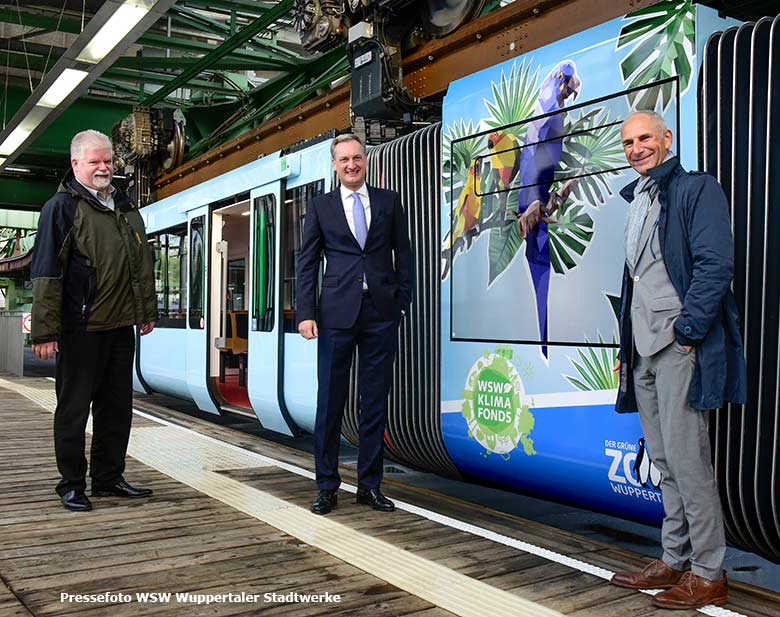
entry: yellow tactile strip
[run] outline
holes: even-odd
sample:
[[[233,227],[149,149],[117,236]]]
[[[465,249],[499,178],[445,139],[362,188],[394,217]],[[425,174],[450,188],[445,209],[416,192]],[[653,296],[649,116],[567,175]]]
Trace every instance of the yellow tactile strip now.
[[[139,461],[201,492],[398,587],[457,615],[480,617],[486,614],[537,617],[555,617],[560,613],[454,571],[325,517],[315,515],[302,508],[218,473],[222,470],[263,466],[262,462],[236,449],[173,426],[146,427],[134,428],[127,453]],[[16,391],[52,412],[56,401],[53,392],[28,387],[0,379],[0,386]],[[366,510],[366,516],[388,516]]]

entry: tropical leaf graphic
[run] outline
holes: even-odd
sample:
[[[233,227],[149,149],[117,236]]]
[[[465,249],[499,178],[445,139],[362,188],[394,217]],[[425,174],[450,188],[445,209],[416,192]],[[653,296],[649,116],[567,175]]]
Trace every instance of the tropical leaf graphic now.
[[[548,224],[548,230],[550,246],[550,258],[553,271],[557,274],[563,274],[577,266],[576,256],[582,256],[589,245],[593,235],[593,220],[582,205],[576,205],[571,200],[567,200],[556,214],[556,223]]]
[[[486,153],[486,143],[484,137],[469,137],[478,132],[480,126],[474,126],[471,120],[467,123],[461,118],[460,122],[447,127],[442,136],[442,159],[443,172],[448,188],[451,177],[453,186],[464,183],[467,176],[467,171],[474,159]]]
[[[617,359],[618,349],[602,347],[598,348],[589,347],[584,349],[580,347],[577,351],[579,362],[571,358],[568,359],[574,367],[578,376],[564,376],[573,386],[582,391],[609,390],[618,388],[619,382],[619,375],[613,369]],[[599,343],[605,343],[599,334]]]
[[[501,128],[532,116],[535,104],[539,96],[538,67],[532,75],[531,70],[531,63],[524,60],[519,65],[514,62],[507,77],[502,69],[499,83],[491,82],[493,97],[492,103],[485,98],[485,105],[491,116],[485,123],[491,128]],[[503,129],[519,138],[523,136],[527,129],[527,122]]]
[[[455,207],[458,191],[463,188],[468,178],[468,170],[474,160],[486,153],[486,146],[484,137],[470,137],[479,131],[479,125],[475,126],[470,120],[467,124],[461,118],[460,122],[447,127],[442,136],[442,165],[444,196],[444,203],[450,204],[450,208]],[[450,218],[449,212],[446,218]]]
[[[517,224],[512,223],[503,227],[497,227],[490,229],[490,234],[488,240],[489,274],[488,281],[488,288],[497,278],[510,264],[520,250],[520,247],[524,244],[524,240],[520,234]]]
[[[631,13],[624,18],[627,22],[621,29],[615,49],[630,49],[620,64],[621,75],[628,88],[645,85],[674,76],[679,76],[681,93],[686,91],[691,81],[692,69],[691,59],[695,54],[695,9],[689,0],[662,0],[662,1]],[[655,109],[660,99],[662,111],[666,109],[674,95],[674,81],[661,86],[640,90],[628,95],[629,104],[635,109]]]
[[[621,144],[619,123],[611,121],[609,110],[599,107],[584,112],[574,121],[567,114],[566,121],[564,147],[560,163],[555,174],[556,180],[579,177],[572,193],[575,203],[597,207],[605,202],[613,193],[610,180],[620,175],[620,169],[627,166]]]

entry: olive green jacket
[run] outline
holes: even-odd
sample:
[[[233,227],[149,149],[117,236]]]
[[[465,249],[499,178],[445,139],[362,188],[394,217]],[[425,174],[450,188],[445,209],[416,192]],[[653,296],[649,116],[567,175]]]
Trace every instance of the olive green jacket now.
[[[33,303],[32,310],[32,339],[35,344],[57,340],[63,328],[101,331],[155,321],[157,316],[153,256],[146,237],[143,221],[135,205],[119,190],[114,193],[115,211],[105,207],[77,181],[70,170],[63,180],[58,191],[43,207],[39,221],[32,262]]]

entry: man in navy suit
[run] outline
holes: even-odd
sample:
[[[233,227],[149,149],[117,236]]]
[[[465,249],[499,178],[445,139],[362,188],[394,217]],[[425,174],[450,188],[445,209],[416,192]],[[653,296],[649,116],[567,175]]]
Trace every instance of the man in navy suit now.
[[[316,479],[319,492],[310,509],[317,514],[326,514],[337,505],[337,490],[339,486],[338,457],[343,413],[348,393],[351,362],[356,344],[359,352],[358,374],[360,401],[360,412],[357,503],[369,505],[380,511],[394,511],[394,504],[380,492],[383,470],[383,437],[400,319],[409,307],[412,291],[411,251],[405,215],[398,192],[366,186],[365,179],[367,158],[363,142],[356,135],[346,134],[335,138],[331,146],[333,166],[341,182],[341,188],[312,199],[308,205],[298,266],[297,288],[299,331],[306,340],[318,338],[318,396],[314,438],[315,444]],[[319,301],[319,315],[316,309],[316,284],[322,255],[327,260]]]

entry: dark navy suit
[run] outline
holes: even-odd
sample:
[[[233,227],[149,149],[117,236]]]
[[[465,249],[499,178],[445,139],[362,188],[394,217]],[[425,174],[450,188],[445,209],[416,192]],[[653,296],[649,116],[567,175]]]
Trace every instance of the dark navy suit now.
[[[360,446],[358,462],[358,484],[361,489],[377,489],[382,479],[383,435],[386,423],[387,401],[392,379],[392,368],[397,346],[397,333],[402,311],[408,310],[412,292],[411,251],[406,220],[399,194],[393,191],[368,187],[371,218],[364,248],[360,247],[348,224],[339,190],[316,197],[308,204],[298,265],[297,296],[297,321],[315,319],[318,326],[318,392],[315,428],[315,455],[318,489],[334,490],[339,487],[338,458],[342,418],[348,392],[351,361],[356,344],[359,356],[358,376],[360,395]],[[320,260],[323,254],[326,260],[318,311],[316,307],[316,286]],[[364,275],[369,292],[363,290]]]

